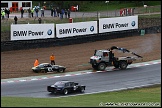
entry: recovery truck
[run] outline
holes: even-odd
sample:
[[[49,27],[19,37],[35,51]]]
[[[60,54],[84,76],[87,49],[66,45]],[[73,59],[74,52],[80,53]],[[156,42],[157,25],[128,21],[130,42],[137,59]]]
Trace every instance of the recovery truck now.
[[[103,50],[95,50],[95,52],[93,56],[91,57],[90,58],[90,62],[89,62],[92,66],[93,69],[101,71],[106,70],[104,69],[108,66],[114,66],[115,68],[126,69],[128,65],[132,64],[132,62],[138,59],[142,59],[143,57],[139,55],[138,55],[135,53],[128,50],[128,49],[116,47],[117,46],[113,46],[109,49]],[[118,50],[124,53],[126,52],[135,55],[133,56],[117,57],[115,57],[113,52],[112,51],[114,50]]]

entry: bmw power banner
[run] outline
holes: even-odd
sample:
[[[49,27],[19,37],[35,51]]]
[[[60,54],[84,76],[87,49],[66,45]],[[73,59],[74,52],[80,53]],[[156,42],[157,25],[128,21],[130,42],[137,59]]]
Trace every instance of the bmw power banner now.
[[[107,18],[100,18],[99,21],[99,33],[107,32],[118,31],[133,29],[138,29],[138,16],[125,16],[127,17],[123,17]]]
[[[11,40],[22,40],[41,39],[50,38],[54,38],[55,35],[54,30],[54,24],[19,24],[13,25],[12,23],[11,28]]]
[[[80,35],[93,34],[97,33],[97,21],[91,21],[87,22],[82,22],[72,23],[60,24],[56,24],[56,37],[59,38],[74,36]]]

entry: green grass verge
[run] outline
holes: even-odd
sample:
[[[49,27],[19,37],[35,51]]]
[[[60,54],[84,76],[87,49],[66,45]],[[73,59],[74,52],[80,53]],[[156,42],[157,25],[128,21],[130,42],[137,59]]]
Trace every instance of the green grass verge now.
[[[94,3],[88,4],[83,7],[84,9],[81,10],[83,11],[87,12],[86,11],[90,12],[95,11],[99,11],[114,10],[121,9],[122,8],[135,7],[135,4],[133,3],[120,3],[120,6],[119,3],[115,2],[117,3],[109,2],[111,3],[105,3],[105,1],[101,2],[100,2],[97,4]]]
[[[161,107],[161,83],[160,85],[156,85],[148,87],[132,89],[130,90],[126,90],[111,92],[99,93],[95,94],[91,94],[75,96],[58,98],[33,98],[15,97],[1,97],[1,107],[41,107],[98,107],[101,102],[103,106],[107,106],[104,104],[109,102],[116,103],[121,103],[125,102],[133,103],[135,102],[140,104],[145,102],[148,104],[152,104],[152,105],[156,104],[158,106],[160,105]]]
[[[161,18],[161,14],[152,14],[148,15],[138,15],[140,19],[141,18]]]
[[[149,6],[160,5],[161,3],[161,1],[118,1],[114,0],[116,1],[112,0],[114,1],[110,1],[107,3],[104,2],[106,1],[64,1],[62,4],[62,1],[60,1],[62,5],[61,6],[60,8],[69,8],[70,6],[74,6],[79,5],[79,11],[90,11],[105,10],[113,10],[122,8],[135,7],[140,7],[144,5],[144,4]],[[47,9],[51,9],[52,4],[53,5],[56,6],[60,6],[58,4],[58,1],[52,1],[54,2],[48,1],[46,1],[46,5],[45,3]],[[33,6],[37,5],[41,2],[39,1],[34,1],[32,2]]]

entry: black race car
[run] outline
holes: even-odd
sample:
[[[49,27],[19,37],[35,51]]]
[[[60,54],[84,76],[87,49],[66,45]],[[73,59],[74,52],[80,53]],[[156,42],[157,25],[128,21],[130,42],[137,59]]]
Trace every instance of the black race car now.
[[[43,73],[56,71],[59,72],[64,72],[66,68],[66,67],[58,65],[52,65],[49,63],[42,63],[37,66],[33,67],[32,68],[33,72],[37,72],[35,73],[42,72]]]
[[[57,81],[56,83],[49,86],[47,86],[47,91],[55,94],[58,93],[64,94],[65,95],[69,93],[75,92],[79,92],[83,93],[85,90],[86,86],[82,85],[80,85],[77,83],[70,81]]]

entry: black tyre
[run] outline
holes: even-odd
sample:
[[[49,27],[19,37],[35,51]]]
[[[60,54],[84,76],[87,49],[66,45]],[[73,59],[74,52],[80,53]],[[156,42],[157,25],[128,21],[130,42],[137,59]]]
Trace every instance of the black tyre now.
[[[52,93],[56,94],[57,92],[56,88],[55,90],[52,91]]]
[[[113,64],[115,68],[119,68],[119,63],[116,61],[114,61]]]
[[[46,71],[44,70],[40,70],[41,73],[46,73]]]
[[[68,89],[64,89],[63,92],[64,95],[67,95],[68,93]]]
[[[84,87],[81,87],[80,90],[81,93],[84,93],[85,89]]]
[[[104,63],[100,63],[98,66],[98,70],[103,71],[105,70],[106,66],[106,64]]]
[[[57,71],[61,73],[65,71],[64,70],[63,68],[59,68],[61,69],[57,69],[59,70]]]
[[[121,61],[120,64],[120,68],[122,69],[126,69],[128,64],[127,63],[126,61]]]
[[[34,71],[32,72],[38,73],[40,71]]]
[[[92,63],[92,68],[95,70],[97,70],[97,65],[93,65]]]

